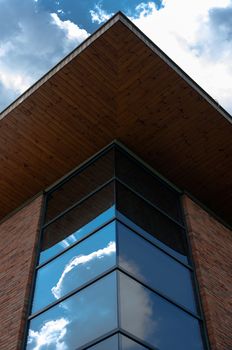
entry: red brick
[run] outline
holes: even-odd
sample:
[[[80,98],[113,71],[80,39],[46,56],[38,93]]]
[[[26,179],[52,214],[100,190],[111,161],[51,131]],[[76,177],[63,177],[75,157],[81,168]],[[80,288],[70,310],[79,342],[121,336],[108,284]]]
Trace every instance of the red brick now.
[[[224,226],[187,196],[184,196],[183,201],[187,224],[189,230],[190,242],[192,250],[193,258],[195,264],[197,277],[200,289],[200,293],[208,331],[210,343],[213,350],[232,350],[232,252],[232,232],[228,228]]]
[[[38,241],[39,224],[41,214],[42,196],[37,198],[0,224],[0,240],[1,244],[0,265],[0,318],[1,322],[0,331],[0,350],[13,350],[20,349],[25,327],[25,317],[28,306],[28,302],[35,262],[36,248]]]

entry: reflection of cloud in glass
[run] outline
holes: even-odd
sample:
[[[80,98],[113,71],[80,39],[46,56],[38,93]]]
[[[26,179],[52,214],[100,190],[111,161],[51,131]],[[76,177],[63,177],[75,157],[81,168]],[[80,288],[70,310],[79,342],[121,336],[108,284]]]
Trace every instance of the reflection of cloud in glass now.
[[[146,349],[142,346],[136,342],[135,342],[130,339],[126,337],[121,335],[121,339],[122,349],[125,350],[146,350],[147,348]]]
[[[64,248],[68,247],[76,241],[75,235],[73,234],[70,235],[70,236],[60,242],[59,244]],[[81,229],[76,232],[78,233],[82,230]]]
[[[121,302],[121,306],[122,324],[123,328],[136,335],[142,339],[146,339],[157,329],[158,325],[158,320],[155,321],[153,317],[153,303],[150,297],[150,293],[143,286],[122,274],[120,274],[121,283],[120,284]]]
[[[109,243],[106,247],[93,252],[90,254],[77,256],[71,259],[67,265],[65,267],[59,280],[56,285],[51,290],[55,298],[58,299],[61,297],[61,290],[63,281],[66,275],[76,267],[80,265],[86,264],[94,259],[100,259],[106,256],[113,254],[116,250],[116,246],[115,242],[109,242]]]
[[[28,341],[29,347],[30,349],[30,344],[34,343],[33,348],[33,350],[41,350],[45,345],[47,350],[49,346],[54,346],[54,349],[59,350],[68,350],[68,348],[63,339],[66,334],[67,330],[66,326],[70,323],[69,322],[68,320],[64,318],[59,318],[61,319],[53,320],[45,322],[39,331],[35,331],[31,330],[29,332],[29,337]]]
[[[144,279],[139,267],[138,262],[137,264],[135,260],[130,259],[124,255],[121,255],[119,258],[119,265],[129,272],[133,273],[136,277],[142,280]]]
[[[117,300],[116,273],[114,272],[102,278],[88,287],[82,290],[47,310],[31,320],[30,327],[31,331],[29,333],[30,343],[28,343],[27,350],[65,350],[78,349],[85,344],[109,332],[117,327]]]

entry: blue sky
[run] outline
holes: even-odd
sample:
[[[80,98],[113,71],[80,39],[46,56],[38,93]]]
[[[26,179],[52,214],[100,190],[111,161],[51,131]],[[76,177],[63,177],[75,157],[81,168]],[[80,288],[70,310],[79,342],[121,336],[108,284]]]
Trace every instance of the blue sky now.
[[[232,0],[159,0],[155,1],[127,0],[24,0],[0,0],[0,111],[4,109],[37,80],[73,49],[78,45],[116,12],[120,10],[124,13],[169,56],[222,106],[232,114]]]
[[[98,28],[99,24],[98,20],[93,21],[93,13],[106,15],[106,16],[110,17],[110,15],[120,10],[124,12],[129,16],[133,16],[136,12],[135,8],[141,4],[141,0],[103,0],[99,1],[93,0],[56,0],[58,1],[50,0],[39,0],[37,3],[39,8],[43,8],[50,12],[56,12],[60,13],[62,20],[69,20],[73,22],[78,24],[78,26],[85,29],[89,32],[92,33]],[[158,0],[154,2],[157,8],[160,9],[162,5],[162,0]],[[144,1],[144,4],[148,3],[148,1]]]

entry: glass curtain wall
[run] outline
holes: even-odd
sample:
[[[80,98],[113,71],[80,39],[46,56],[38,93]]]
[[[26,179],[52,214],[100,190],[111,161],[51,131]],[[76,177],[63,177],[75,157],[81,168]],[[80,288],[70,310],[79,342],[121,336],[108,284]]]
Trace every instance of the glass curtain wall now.
[[[140,350],[144,349],[165,350],[200,350],[207,349],[202,318],[195,290],[193,269],[189,258],[187,238],[180,203],[180,193],[117,144],[113,144],[104,150],[50,190],[46,194],[40,249],[36,271],[33,295],[28,322],[25,350],[74,350],[79,349],[106,350]]]

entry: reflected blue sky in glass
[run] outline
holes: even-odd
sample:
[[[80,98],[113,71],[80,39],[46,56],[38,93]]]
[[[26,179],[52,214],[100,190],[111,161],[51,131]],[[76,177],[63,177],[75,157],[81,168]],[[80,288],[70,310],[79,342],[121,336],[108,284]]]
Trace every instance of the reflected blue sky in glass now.
[[[40,255],[39,264],[41,264],[60,252],[74,243],[79,239],[83,237],[92,231],[96,229],[107,221],[114,217],[115,217],[115,207],[113,204],[113,206],[91,221],[58,243],[51,247],[43,251],[41,251]]]
[[[114,221],[109,224],[69,250],[38,270],[37,275],[32,313],[46,306],[50,303],[60,298],[74,289],[89,281],[116,264],[116,223]]]
[[[122,221],[133,229],[139,233],[140,233],[149,240],[153,242],[173,256],[185,263],[188,264],[188,258],[187,256],[180,253],[163,243],[148,232],[147,232],[139,226],[129,219],[124,215],[118,211],[116,211],[116,215],[118,219]]]
[[[192,317],[180,309],[173,305],[120,272],[120,304],[121,324],[122,328],[150,344],[156,348],[161,350],[203,350],[204,348],[202,343],[200,329],[198,320]]]
[[[182,265],[139,236],[137,234],[118,222],[117,224],[119,248],[119,265],[149,286],[158,290],[178,303],[183,305],[187,308],[196,313],[196,307],[190,271]]]
[[[116,273],[114,272],[57,305],[33,319],[30,323],[30,327],[27,346],[27,350],[37,349],[38,350],[58,350],[56,349],[74,350],[83,345],[101,336],[117,327],[117,303],[116,280]]]
[[[148,349],[144,347],[137,343],[138,342],[133,341],[127,337],[120,335],[121,349],[122,350],[148,350]]]
[[[111,337],[106,339],[103,341],[95,345],[88,348],[90,350],[119,350],[118,337],[118,335],[115,335]]]

